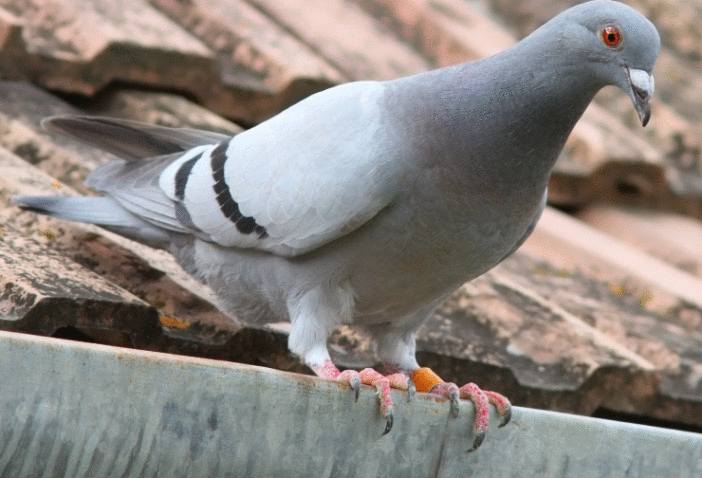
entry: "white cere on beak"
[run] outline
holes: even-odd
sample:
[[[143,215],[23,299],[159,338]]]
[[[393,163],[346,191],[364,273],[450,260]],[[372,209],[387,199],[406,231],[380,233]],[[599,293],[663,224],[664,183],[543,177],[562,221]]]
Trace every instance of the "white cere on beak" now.
[[[650,102],[654,91],[655,85],[653,76],[644,70],[626,68],[627,74],[630,85],[630,95],[640,120],[641,120],[642,126],[646,126],[650,118],[651,112]]]
[[[641,92],[645,92],[649,97],[653,95],[655,88],[654,76],[643,70],[637,69],[629,69],[629,75],[630,81],[633,87]]]

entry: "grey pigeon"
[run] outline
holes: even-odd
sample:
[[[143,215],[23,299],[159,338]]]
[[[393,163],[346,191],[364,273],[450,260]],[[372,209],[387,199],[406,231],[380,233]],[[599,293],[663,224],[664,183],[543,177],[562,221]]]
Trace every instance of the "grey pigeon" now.
[[[511,408],[506,398],[470,383],[460,388],[419,366],[415,358],[415,334],[437,306],[462,284],[483,274],[516,250],[533,229],[545,205],[548,178],[567,137],[599,89],[613,84],[629,95],[644,126],[649,119],[654,83],[651,73],[661,44],[655,26],[635,10],[616,1],[594,0],[566,10],[508,50],[485,59],[384,82],[364,81],[344,84],[313,95],[255,127],[233,137],[190,129],[173,129],[114,119],[90,117],[53,117],[45,126],[116,154],[119,158],[95,170],[85,181],[103,197],[16,197],[19,206],[61,218],[97,224],[133,239],[170,251],[187,271],[214,289],[222,310],[251,323],[291,320],[289,348],[320,376],[349,383],[357,395],[360,383],[376,386],[387,433],[392,425],[393,407],[389,387],[448,395],[454,408],[459,397],[472,400],[476,408],[473,449],[482,442],[488,423],[488,403],[494,404],[506,423]],[[372,369],[340,372],[331,361],[325,344],[331,331],[342,323],[363,326],[377,341],[378,354],[391,373],[385,376]]]

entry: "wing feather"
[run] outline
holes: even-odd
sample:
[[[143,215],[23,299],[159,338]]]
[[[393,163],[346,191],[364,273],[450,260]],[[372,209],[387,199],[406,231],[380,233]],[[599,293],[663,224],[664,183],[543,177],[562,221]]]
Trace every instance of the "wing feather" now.
[[[321,246],[356,229],[371,219],[391,202],[397,191],[397,173],[390,158],[392,143],[381,135],[390,133],[383,131],[381,106],[384,87],[380,83],[360,82],[340,86],[313,96],[253,129],[234,137],[228,146],[225,179],[231,194],[243,215],[251,217],[267,231],[268,237],[252,246],[286,255],[298,255]]]
[[[397,161],[392,160],[393,148],[387,126],[382,117],[383,84],[374,82],[356,82],[336,87],[314,95],[252,129],[231,138],[202,137],[188,150],[145,160],[115,161],[99,168],[89,178],[89,184],[112,197],[131,213],[154,225],[172,232],[191,234],[227,247],[253,248],[286,256],[296,256],[317,248],[354,230],[369,221],[392,201],[398,189]],[[170,137],[183,139],[178,145],[185,145],[189,136],[170,133]],[[147,152],[149,148],[130,152],[131,157]]]
[[[227,139],[227,135],[213,132],[189,128],[172,128],[135,121],[115,118],[92,116],[65,115],[46,118],[42,122],[42,126],[49,131],[56,132],[70,136],[82,142],[115,154],[117,157],[128,160],[136,160],[180,152],[200,145],[216,143]]]

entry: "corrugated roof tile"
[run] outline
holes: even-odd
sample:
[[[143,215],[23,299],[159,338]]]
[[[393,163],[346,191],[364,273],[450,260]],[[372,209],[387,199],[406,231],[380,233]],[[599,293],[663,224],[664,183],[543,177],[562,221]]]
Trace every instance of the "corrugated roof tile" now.
[[[654,256],[690,274],[702,279],[702,222],[688,217],[670,213],[643,209],[601,205],[587,208],[577,213],[577,217],[598,229]]]
[[[362,10],[356,2],[349,0],[292,0],[284,2],[273,0],[247,0],[269,16],[311,48],[318,52],[349,79],[389,79],[422,71],[430,67],[431,63],[410,46],[395,36],[391,30],[373,17]]]
[[[13,63],[9,71],[49,88],[66,92],[92,95],[114,81],[134,82],[169,88],[198,91],[204,84],[213,83],[216,64],[212,52],[200,42],[142,0],[119,3],[103,0],[79,3],[68,0],[1,0],[0,7],[5,13],[0,18],[7,28],[21,29],[21,36],[13,35],[13,40],[4,44],[1,64]],[[168,46],[164,45],[163,38],[168,38]]]
[[[241,118],[247,122],[259,122],[283,108],[315,92],[341,82],[346,79],[339,71],[328,63],[317,51],[302,42],[287,30],[244,0],[188,0],[184,1],[166,0],[150,0],[153,4],[210,47],[218,55],[221,80],[221,85],[211,85],[212,89],[206,94],[200,96],[204,104],[213,110],[231,117]]]

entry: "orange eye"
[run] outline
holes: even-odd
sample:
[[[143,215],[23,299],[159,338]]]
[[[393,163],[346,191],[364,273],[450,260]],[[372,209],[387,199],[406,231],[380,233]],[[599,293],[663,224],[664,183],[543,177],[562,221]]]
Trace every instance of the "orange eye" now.
[[[601,32],[603,41],[608,47],[613,48],[618,46],[621,42],[621,34],[618,28],[614,26],[607,26]]]

